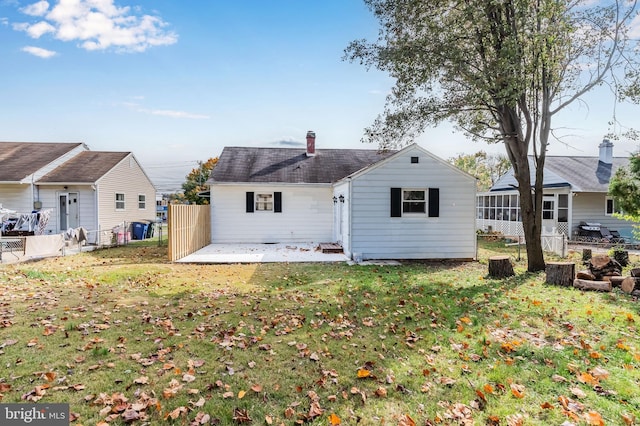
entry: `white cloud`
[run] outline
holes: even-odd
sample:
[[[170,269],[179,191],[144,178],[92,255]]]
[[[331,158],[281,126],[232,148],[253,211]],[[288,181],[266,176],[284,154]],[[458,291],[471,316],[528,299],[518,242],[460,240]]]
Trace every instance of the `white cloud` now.
[[[64,41],[77,41],[80,47],[90,51],[111,49],[123,52],[141,52],[152,46],[170,45],[177,42],[178,37],[176,33],[165,28],[169,25],[159,17],[137,13],[127,6],[121,7],[114,4],[114,0],[58,0],[51,8],[48,2],[42,0],[19,10],[24,13],[31,16],[40,16],[44,19],[36,23],[26,23],[14,24],[14,30],[27,32],[32,38],[37,38],[46,33],[52,33],[55,38]]]
[[[41,58],[49,58],[55,56],[57,53],[54,51],[49,50],[38,47],[32,46],[27,46],[20,49],[25,52]]]
[[[44,21],[37,22],[38,23],[31,25],[26,28],[26,32],[33,38],[39,38],[43,35],[47,33],[55,32],[57,30],[52,25]]]
[[[32,16],[42,16],[46,13],[49,8],[49,3],[44,0],[32,4],[20,9],[22,13]]]
[[[196,119],[210,119],[210,116],[203,114],[199,114],[182,111],[174,110],[149,109],[141,107],[139,103],[132,101],[129,101],[120,103],[124,106],[136,112],[148,114],[153,115],[164,116],[173,118]],[[143,96],[137,96],[133,99],[139,100],[143,99]]]
[[[149,113],[153,115],[157,115],[170,117],[175,118],[200,119],[209,119],[210,117],[206,115],[200,114],[195,114],[182,111],[168,110],[150,110]],[[145,112],[147,111],[142,111]]]

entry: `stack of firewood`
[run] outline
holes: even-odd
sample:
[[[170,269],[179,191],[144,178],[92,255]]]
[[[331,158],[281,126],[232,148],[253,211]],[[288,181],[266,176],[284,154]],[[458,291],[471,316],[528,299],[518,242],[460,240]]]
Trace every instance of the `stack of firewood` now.
[[[586,269],[577,272],[574,282],[574,287],[587,290],[611,291],[613,287],[619,287],[625,292],[636,296],[640,296],[640,268],[632,269],[631,276],[625,277],[622,276],[622,266],[619,262],[605,254],[597,254],[584,261]]]

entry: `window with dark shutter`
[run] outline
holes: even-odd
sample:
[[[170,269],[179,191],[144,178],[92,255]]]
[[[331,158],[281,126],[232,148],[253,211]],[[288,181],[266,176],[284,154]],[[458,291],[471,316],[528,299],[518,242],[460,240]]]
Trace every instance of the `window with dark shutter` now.
[[[249,213],[253,213],[254,211],[254,192],[246,192],[246,212]]]
[[[277,213],[281,213],[282,211],[282,192],[274,192],[274,212]]]
[[[391,188],[390,199],[391,208],[390,209],[390,217],[402,217],[402,188]]]
[[[439,217],[439,188],[429,188],[428,193],[428,217]]]

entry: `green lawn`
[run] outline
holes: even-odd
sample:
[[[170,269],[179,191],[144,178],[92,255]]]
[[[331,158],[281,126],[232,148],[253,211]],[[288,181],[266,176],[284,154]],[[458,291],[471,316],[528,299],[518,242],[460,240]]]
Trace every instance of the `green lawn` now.
[[[166,247],[135,245],[16,265],[0,265],[0,402],[68,402],[74,415],[73,425],[214,424],[475,425],[559,425],[565,422],[587,425],[630,425],[640,420],[640,350],[638,302],[617,290],[611,293],[584,292],[544,284],[545,273],[527,274],[525,259],[517,260],[517,248],[481,241],[478,263],[411,263],[400,266],[353,266],[334,264],[188,265],[166,263]],[[497,253],[512,254],[517,276],[503,280],[487,279],[487,257]],[[571,253],[571,259],[580,263],[580,253]]]

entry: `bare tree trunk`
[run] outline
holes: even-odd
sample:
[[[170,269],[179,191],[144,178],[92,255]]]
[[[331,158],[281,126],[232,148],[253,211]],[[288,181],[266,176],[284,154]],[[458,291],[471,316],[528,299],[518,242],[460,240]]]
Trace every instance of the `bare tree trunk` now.
[[[541,213],[542,199],[542,182],[537,182],[532,192],[531,173],[528,157],[528,144],[517,140],[520,138],[508,138],[505,144],[514,172],[514,176],[518,183],[518,189],[520,197],[520,206],[522,218],[522,223],[526,244],[528,268],[528,272],[536,272],[545,270],[545,265],[541,239],[541,233],[542,217]],[[536,190],[539,185],[540,189]]]

